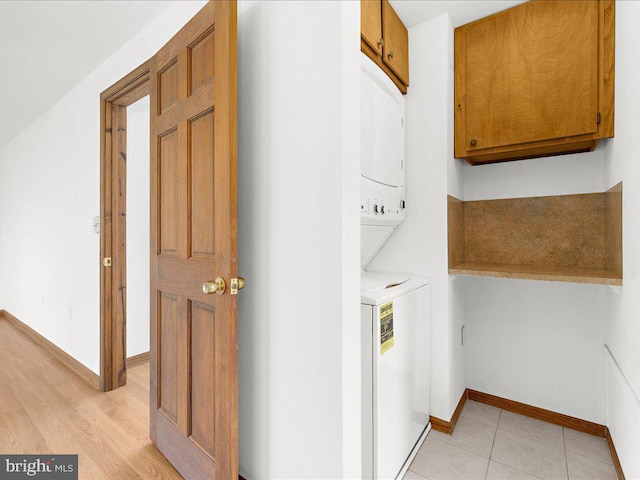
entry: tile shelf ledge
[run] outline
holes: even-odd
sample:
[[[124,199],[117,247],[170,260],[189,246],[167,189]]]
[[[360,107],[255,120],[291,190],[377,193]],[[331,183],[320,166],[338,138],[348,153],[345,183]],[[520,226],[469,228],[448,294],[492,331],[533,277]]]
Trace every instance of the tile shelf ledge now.
[[[572,267],[547,267],[531,265],[514,265],[479,263],[463,263],[449,268],[449,275],[479,276],[536,280],[606,285],[613,286],[622,286],[622,279],[619,273],[610,270],[590,268]]]

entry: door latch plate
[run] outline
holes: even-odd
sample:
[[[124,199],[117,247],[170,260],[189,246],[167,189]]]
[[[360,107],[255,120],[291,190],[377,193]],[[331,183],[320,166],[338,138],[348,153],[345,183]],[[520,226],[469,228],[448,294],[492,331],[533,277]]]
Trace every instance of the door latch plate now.
[[[242,290],[245,286],[245,280],[242,276],[237,278],[231,278],[230,283],[230,294],[233,295],[237,295],[239,290]]]

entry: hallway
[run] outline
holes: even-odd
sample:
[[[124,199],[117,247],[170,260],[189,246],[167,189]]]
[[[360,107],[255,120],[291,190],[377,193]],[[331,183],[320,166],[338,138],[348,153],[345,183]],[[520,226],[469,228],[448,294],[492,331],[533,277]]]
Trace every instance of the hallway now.
[[[115,391],[101,393],[82,380],[4,319],[0,318],[0,427],[0,452],[7,454],[79,454],[79,479],[178,479],[182,478],[149,440],[149,364],[144,364],[128,369],[128,385]]]

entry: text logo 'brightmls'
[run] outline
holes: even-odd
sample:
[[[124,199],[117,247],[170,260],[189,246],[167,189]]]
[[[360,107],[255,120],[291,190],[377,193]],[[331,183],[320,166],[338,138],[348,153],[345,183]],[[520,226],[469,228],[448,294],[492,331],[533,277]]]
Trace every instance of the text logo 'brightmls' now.
[[[0,455],[0,480],[27,480],[31,479],[54,480],[78,480],[78,455]]]

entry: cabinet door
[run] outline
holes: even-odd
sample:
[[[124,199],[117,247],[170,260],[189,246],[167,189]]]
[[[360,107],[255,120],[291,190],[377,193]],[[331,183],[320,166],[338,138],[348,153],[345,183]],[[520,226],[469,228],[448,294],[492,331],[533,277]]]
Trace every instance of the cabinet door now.
[[[456,59],[463,61],[456,68],[462,67],[464,96],[462,101],[466,114],[464,137],[466,151],[595,133],[597,129],[598,97],[598,29],[599,10],[597,1],[586,0],[560,1],[530,2],[463,27],[457,46],[461,47],[464,56]]]
[[[378,55],[382,55],[382,35],[381,0],[361,0],[361,37]]]
[[[409,86],[409,69],[408,46],[408,32],[401,20],[391,6],[388,0],[382,0],[382,20],[384,44],[383,47],[383,60],[405,85]]]

